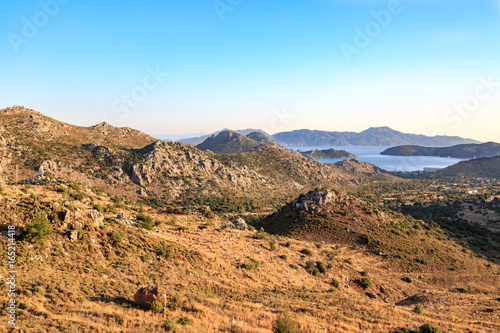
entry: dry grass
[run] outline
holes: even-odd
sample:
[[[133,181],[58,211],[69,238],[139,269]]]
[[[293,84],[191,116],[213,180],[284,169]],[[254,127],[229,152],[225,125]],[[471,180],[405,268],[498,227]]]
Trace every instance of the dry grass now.
[[[471,254],[462,252],[460,246],[447,239],[438,244],[445,252],[445,259],[462,263],[455,272],[445,267],[434,267],[424,272],[408,273],[381,256],[365,252],[365,248],[323,243],[320,249],[313,243],[280,237],[253,238],[255,232],[219,228],[219,219],[208,220],[200,215],[172,215],[146,209],[146,214],[169,222],[149,232],[132,225],[109,222],[102,228],[86,227],[84,237],[71,243],[65,235],[54,235],[42,245],[20,242],[18,255],[19,327],[28,332],[161,332],[164,321],[188,317],[194,321],[192,326],[177,325],[179,332],[269,332],[276,317],[282,310],[290,310],[297,319],[303,332],[325,332],[318,327],[327,328],[329,332],[386,332],[399,327],[418,327],[427,321],[439,325],[445,332],[499,332],[500,290],[499,267],[494,264],[488,268],[488,262]],[[4,187],[4,193],[0,198],[1,213],[19,226],[27,222],[34,212],[27,193],[22,192],[20,186]],[[135,307],[132,301],[136,289],[149,284],[160,285],[167,289],[170,300],[164,313],[156,314]],[[40,206],[58,201],[65,201],[65,194],[34,186],[29,189],[36,194],[46,193],[47,197],[41,200]],[[305,270],[307,260],[321,261],[331,266],[326,273],[314,276]],[[154,251],[162,243],[173,247],[174,255],[172,259],[159,258]],[[113,245],[108,236],[109,230],[121,230],[125,236],[121,243]],[[74,202],[75,209],[91,210],[90,198],[97,202],[97,196],[86,191],[89,203]],[[250,257],[261,262],[259,269],[242,269],[240,264]],[[366,290],[357,282],[366,270],[373,286]],[[423,314],[413,313],[415,301],[423,305]],[[133,205],[122,208],[126,216],[134,216]],[[312,250],[312,258],[299,253],[304,247]],[[275,250],[269,250],[270,239],[276,239],[278,245]],[[331,286],[332,277],[341,282],[338,289]],[[412,284],[400,279],[407,274],[413,278]],[[111,204],[106,196],[101,195],[99,203]],[[34,293],[34,286],[42,286],[45,293]],[[468,289],[467,293],[450,292],[454,288]],[[373,300],[364,294],[367,290],[378,296]],[[4,289],[0,294],[1,301],[5,305],[6,293]],[[323,251],[336,252],[336,256],[328,258]],[[6,276],[6,268],[2,265],[0,275]],[[178,232],[178,226],[186,226],[186,231]],[[202,230],[197,227],[206,223],[210,226]],[[5,262],[7,256],[2,252],[0,261]],[[344,261],[352,257],[352,265]],[[289,264],[299,266],[298,272]],[[288,240],[292,246],[284,246]],[[0,325],[6,328],[6,320]]]

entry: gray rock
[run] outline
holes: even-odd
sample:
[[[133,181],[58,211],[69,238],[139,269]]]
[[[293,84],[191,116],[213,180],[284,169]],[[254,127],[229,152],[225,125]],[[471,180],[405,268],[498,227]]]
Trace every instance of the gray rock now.
[[[232,220],[233,224],[233,227],[236,229],[243,230],[247,230],[247,225],[244,219],[239,218],[237,219]]]

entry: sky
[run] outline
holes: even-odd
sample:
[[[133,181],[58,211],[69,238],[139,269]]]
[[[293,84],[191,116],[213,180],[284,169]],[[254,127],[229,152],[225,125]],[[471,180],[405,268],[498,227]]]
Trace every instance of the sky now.
[[[64,122],[87,127],[105,121],[116,126],[127,126],[153,134],[209,133],[225,128],[235,129],[258,128],[270,133],[306,128],[333,131],[362,131],[370,127],[387,126],[402,132],[431,135],[456,135],[484,141],[500,141],[500,0],[365,0],[138,0],[134,1],[56,0],[24,1],[0,1],[0,108],[21,104]]]

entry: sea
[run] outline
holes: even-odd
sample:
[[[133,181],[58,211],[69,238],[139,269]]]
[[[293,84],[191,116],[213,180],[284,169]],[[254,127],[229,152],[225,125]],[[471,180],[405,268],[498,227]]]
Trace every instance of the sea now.
[[[389,171],[399,171],[403,172],[422,171],[426,168],[439,169],[445,168],[464,160],[465,159],[443,157],[423,156],[397,156],[381,155],[380,153],[392,146],[287,146],[287,148],[295,150],[307,151],[316,149],[323,150],[332,148],[338,150],[344,150],[358,156],[357,160],[374,164],[383,169]],[[342,159],[327,159],[323,158],[317,160],[324,163],[334,163],[344,160]]]

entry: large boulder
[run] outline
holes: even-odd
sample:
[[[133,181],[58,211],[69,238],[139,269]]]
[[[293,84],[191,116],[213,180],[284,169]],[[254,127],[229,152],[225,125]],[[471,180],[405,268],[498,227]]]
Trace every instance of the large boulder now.
[[[166,291],[164,288],[156,286],[147,286],[139,289],[134,296],[135,303],[140,306],[144,308],[149,308],[151,303],[155,300],[163,305],[165,305],[167,301],[167,296]]]
[[[233,224],[233,227],[236,229],[243,230],[247,230],[247,225],[245,221],[246,220],[240,219],[242,218],[239,218],[232,220]]]

